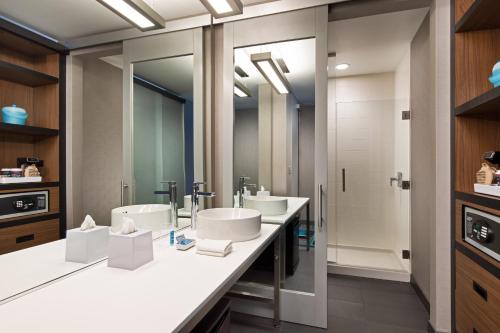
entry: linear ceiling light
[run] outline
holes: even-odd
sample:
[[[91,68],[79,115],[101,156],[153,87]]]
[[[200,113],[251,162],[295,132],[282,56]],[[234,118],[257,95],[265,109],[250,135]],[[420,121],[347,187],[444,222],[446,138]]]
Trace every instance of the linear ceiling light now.
[[[272,57],[270,52],[264,52],[266,53],[252,54],[251,59],[252,62],[266,79],[273,87],[279,94],[286,94],[290,91],[288,82],[286,78],[283,73],[279,70]]]
[[[164,28],[164,19],[147,4],[141,0],[96,0],[112,11],[130,23],[134,25],[142,31],[146,31]]]
[[[213,17],[218,18],[241,14],[243,13],[243,3],[239,0],[200,0],[201,2],[207,9],[212,15]]]
[[[240,82],[236,80],[234,82],[234,94],[239,97],[243,98],[247,97],[251,97],[250,91],[249,91],[247,87]]]

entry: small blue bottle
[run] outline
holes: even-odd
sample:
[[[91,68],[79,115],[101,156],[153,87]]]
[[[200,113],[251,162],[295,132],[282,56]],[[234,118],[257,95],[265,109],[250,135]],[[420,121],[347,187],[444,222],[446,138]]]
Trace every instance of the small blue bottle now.
[[[175,230],[173,225],[171,225],[169,232],[169,242],[170,246],[174,246],[175,234]]]

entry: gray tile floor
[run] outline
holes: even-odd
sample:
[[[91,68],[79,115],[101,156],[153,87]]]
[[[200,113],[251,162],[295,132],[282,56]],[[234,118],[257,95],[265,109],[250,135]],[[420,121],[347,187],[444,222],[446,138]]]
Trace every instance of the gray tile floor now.
[[[231,327],[232,331],[240,333],[267,332],[305,332],[366,333],[423,333],[427,331],[428,314],[411,286],[407,283],[394,282],[336,275],[328,275],[328,330],[325,330],[283,322],[279,329],[272,328],[270,320],[238,314],[232,314]]]

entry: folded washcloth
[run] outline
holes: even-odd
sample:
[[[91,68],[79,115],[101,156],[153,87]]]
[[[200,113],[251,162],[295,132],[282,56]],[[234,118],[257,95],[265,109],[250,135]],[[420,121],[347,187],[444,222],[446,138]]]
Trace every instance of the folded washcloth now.
[[[81,225],[80,230],[83,231],[92,229],[96,227],[96,224],[92,217],[90,215],[86,215],[86,216],[82,224]]]
[[[230,253],[232,249],[232,244],[231,240],[214,240],[205,239],[201,240],[198,240],[196,246],[198,254],[206,255],[217,256],[223,257]]]

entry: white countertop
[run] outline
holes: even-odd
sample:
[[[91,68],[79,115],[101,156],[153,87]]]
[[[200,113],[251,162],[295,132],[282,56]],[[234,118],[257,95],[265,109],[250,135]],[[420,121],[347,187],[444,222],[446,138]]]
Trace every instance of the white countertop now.
[[[155,260],[133,271],[129,271],[107,267],[107,262],[101,262],[86,270],[0,306],[0,320],[2,332],[49,332],[53,333],[64,332],[80,333],[97,332],[166,332],[177,331],[185,325],[205,306],[248,264],[253,260],[255,253],[264,248],[279,229],[278,225],[263,224],[260,237],[250,241],[233,244],[233,252],[224,258],[197,255],[194,248],[184,252],[169,246],[165,237],[152,242]],[[187,238],[192,231],[185,231]]]
[[[7,299],[60,278],[86,268],[94,264],[95,262],[85,264],[65,261],[65,256],[66,238],[60,240],[5,254],[0,255],[0,304]],[[153,234],[153,240],[166,234],[166,231],[155,231]],[[105,260],[106,258],[97,261]]]
[[[309,198],[299,197],[287,197],[288,201],[288,206],[287,213],[283,215],[269,216],[262,216],[262,222],[270,224],[285,224],[307,204],[310,200]]]

